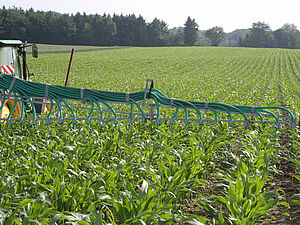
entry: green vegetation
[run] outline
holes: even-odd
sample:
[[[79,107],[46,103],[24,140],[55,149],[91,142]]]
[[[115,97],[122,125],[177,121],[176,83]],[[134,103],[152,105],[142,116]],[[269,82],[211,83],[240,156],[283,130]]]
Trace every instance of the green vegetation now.
[[[93,88],[101,90],[120,92],[132,92],[144,90],[147,78],[155,80],[154,87],[170,97],[181,99],[217,102],[232,104],[263,106],[285,106],[293,112],[298,119],[300,110],[299,99],[300,94],[299,85],[299,60],[300,50],[270,49],[226,48],[210,48],[194,47],[189,48],[175,47],[173,48],[131,48],[107,51],[101,51],[85,53],[82,52],[75,54],[69,82],[69,86],[81,88]],[[37,74],[32,80],[44,83],[63,85],[69,60],[69,54],[57,54],[53,55],[41,55],[39,59],[32,59],[29,63],[29,68]]]
[[[233,126],[229,129],[226,123],[200,125],[177,123],[171,128],[168,123],[163,123],[157,128],[155,123],[135,123],[130,126],[125,122],[114,128],[112,123],[93,122],[90,127],[80,122],[74,130],[67,122],[59,126],[53,124],[48,127],[42,122],[36,130],[27,120],[23,128],[16,124],[12,124],[9,130],[1,123],[0,154],[1,159],[0,174],[0,223],[5,224],[257,224],[271,218],[270,211],[275,205],[288,206],[292,203],[286,201],[284,191],[273,186],[272,179],[279,170],[282,160],[290,157],[288,152],[290,139],[284,143],[275,138],[276,129],[272,126],[253,125],[246,131],[243,126]],[[299,122],[300,100],[299,79],[300,69],[299,64],[300,50],[197,47],[189,48],[131,48],[89,52],[80,52],[75,54],[69,82],[69,86],[120,92],[132,92],[144,89],[147,77],[153,79],[155,87],[171,97],[190,100],[213,101],[235,104],[268,106],[272,105],[285,106],[295,114]],[[35,72],[34,81],[63,85],[69,59],[69,53],[60,54],[41,54],[38,60],[28,57],[30,69]],[[294,166],[299,162],[299,131],[286,128],[280,131],[277,136],[289,136],[290,131],[294,133]],[[299,203],[299,193],[293,197],[293,204]],[[299,178],[299,168],[295,167],[295,178]],[[281,215],[288,218],[293,215],[285,212]]]
[[[198,25],[195,20],[196,19],[190,19],[192,18],[188,17],[184,25],[184,44],[190,46],[191,46],[195,45],[197,37]]]
[[[268,48],[272,47],[285,48],[292,48],[290,49],[300,48],[300,33],[296,26],[292,24],[284,24],[281,28],[274,31],[274,32],[270,29],[269,25],[263,22],[256,22],[258,23],[253,23],[252,27],[249,32],[244,38],[240,37],[239,46],[249,47]]]
[[[225,39],[226,35],[222,27],[214,26],[216,27],[214,27],[210,29],[205,32],[205,36],[210,40],[212,46],[219,46],[220,43]]]
[[[232,46],[255,47],[262,48],[266,47],[289,48],[300,48],[300,32],[294,24],[285,24],[280,28],[273,32],[268,25],[263,22],[254,22],[251,29],[236,30],[226,34],[226,39],[224,40],[225,34],[222,27],[214,26],[206,32],[201,29],[195,20],[188,17],[186,21],[182,21],[183,27],[169,28],[167,22],[155,18],[150,22],[146,22],[142,15],[137,16],[133,14],[127,15],[91,15],[76,13],[75,15],[63,14],[51,11],[34,11],[33,9],[25,10],[18,8],[11,8],[7,9],[3,6],[0,10],[0,39],[18,39],[31,42],[51,44],[66,44],[85,45],[108,46],[181,46],[185,45],[190,46],[195,45],[206,46],[210,45],[217,46],[223,39],[222,46]]]

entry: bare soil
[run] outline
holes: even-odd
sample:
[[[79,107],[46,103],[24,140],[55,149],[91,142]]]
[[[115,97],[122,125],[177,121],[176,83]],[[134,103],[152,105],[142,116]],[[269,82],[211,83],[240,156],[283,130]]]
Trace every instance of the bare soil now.
[[[294,177],[296,168],[295,164],[291,162],[290,158],[290,136],[286,134],[279,134],[279,142],[282,147],[280,154],[285,156],[280,161],[277,166],[279,173],[274,173],[270,179],[269,184],[273,184],[269,188],[273,190],[284,190],[279,192],[283,198],[281,201],[289,203],[289,207],[284,206],[279,204],[271,209],[270,213],[267,217],[263,222],[258,224],[264,225],[266,224],[289,225],[300,225],[300,204],[296,204],[291,201],[296,199],[295,195],[300,193],[300,184],[298,180]],[[221,186],[217,187],[213,184],[224,182],[212,177],[208,182],[208,187],[200,191],[203,196],[207,197],[212,194],[219,195],[222,193],[223,189]],[[193,214],[206,217],[206,218],[210,219],[210,215],[204,210],[195,202],[200,199],[194,199],[191,203],[189,208],[186,212]],[[222,168],[226,170],[230,168]],[[289,216],[285,214],[288,212]]]
[[[291,201],[296,199],[294,195],[300,193],[300,186],[299,181],[296,180],[294,176],[295,174],[295,167],[291,161],[287,160],[283,160],[279,165],[279,169],[283,172],[279,174],[275,174],[271,179],[270,182],[274,183],[273,189],[275,190],[282,189],[284,192],[285,201],[291,206],[288,209],[286,206],[278,205],[273,208],[270,213],[270,218],[266,222],[261,224],[268,224],[293,225],[300,225],[300,205]],[[290,216],[284,215],[283,212],[287,212]]]

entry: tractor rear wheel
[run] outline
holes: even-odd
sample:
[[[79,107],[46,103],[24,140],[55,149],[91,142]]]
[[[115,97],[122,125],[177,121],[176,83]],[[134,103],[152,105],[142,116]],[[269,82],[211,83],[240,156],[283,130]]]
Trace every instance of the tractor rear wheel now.
[[[7,103],[6,102],[2,109],[0,113],[0,118],[5,119],[7,119],[9,115],[10,111],[10,110]],[[4,122],[4,120],[1,120],[1,122]]]

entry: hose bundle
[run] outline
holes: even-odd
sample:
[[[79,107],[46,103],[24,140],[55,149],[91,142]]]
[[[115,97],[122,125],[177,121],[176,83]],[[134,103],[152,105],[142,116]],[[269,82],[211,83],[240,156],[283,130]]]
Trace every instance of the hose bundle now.
[[[103,117],[100,104],[106,105],[113,113],[116,121],[117,119],[117,115],[114,109],[109,104],[109,102],[118,103],[126,103],[131,105],[131,109],[130,116],[132,116],[132,109],[134,105],[138,108],[143,118],[146,119],[145,114],[141,107],[141,101],[145,101],[145,95],[150,99],[154,100],[157,112],[157,122],[160,118],[160,107],[166,106],[176,108],[176,110],[171,119],[175,119],[180,109],[184,110],[185,119],[188,120],[188,109],[192,109],[195,110],[199,118],[200,124],[204,121],[203,116],[201,111],[205,110],[213,112],[214,116],[214,121],[219,121],[218,114],[219,112],[226,113],[228,118],[228,122],[235,122],[232,116],[234,114],[238,114],[243,118],[243,122],[247,125],[249,121],[249,115],[258,117],[261,123],[266,122],[265,117],[272,117],[278,126],[282,123],[280,120],[280,116],[276,115],[272,110],[281,110],[285,112],[285,119],[288,118],[289,122],[283,122],[289,124],[293,127],[296,123],[293,114],[286,108],[276,106],[274,107],[263,107],[245,106],[231,105],[222,103],[189,101],[170,98],[166,96],[158,90],[151,88],[146,88],[146,90],[132,93],[113,92],[87,89],[44,84],[22,80],[5,74],[0,74],[0,89],[2,89],[1,100],[4,102],[12,97],[15,99],[15,108],[18,100],[22,102],[21,119],[22,121],[24,118],[24,99],[28,100],[33,107],[33,104],[31,100],[33,98],[40,98],[49,99],[51,106],[47,118],[49,119],[55,103],[58,107],[62,119],[61,103],[63,103],[71,110],[75,124],[76,116],[72,108],[67,102],[67,100],[79,100],[91,102],[92,107],[88,117],[89,119],[96,105],[100,111]],[[33,108],[33,113],[35,119],[36,117],[36,113],[34,107]],[[11,112],[7,120],[11,119],[12,112]],[[0,111],[2,110],[4,103],[0,107]]]

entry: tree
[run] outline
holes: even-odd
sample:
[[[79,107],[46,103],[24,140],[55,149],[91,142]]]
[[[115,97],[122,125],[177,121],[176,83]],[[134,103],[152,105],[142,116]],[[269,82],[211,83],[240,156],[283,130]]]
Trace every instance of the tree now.
[[[289,48],[295,48],[296,44],[296,37],[299,32],[296,25],[292,24],[287,24],[289,23],[285,24],[284,24],[282,28],[283,28],[284,31],[288,34],[289,38]]]
[[[195,19],[190,19],[192,18],[188,17],[184,25],[184,44],[187,45],[191,46],[195,45],[197,37],[198,25],[195,21]]]
[[[28,20],[27,31],[26,29],[27,33],[26,36],[28,41],[29,39],[31,43],[32,42],[46,43],[47,41],[48,36],[46,32],[47,32],[47,25],[45,19],[45,13],[41,11],[37,11],[35,12],[31,7],[29,10],[25,12],[25,14]]]
[[[184,45],[184,28],[182,27],[175,28],[177,27],[170,29],[169,32],[169,44],[172,46],[180,46]]]
[[[147,35],[146,31],[147,29],[147,25],[143,17],[141,16],[140,16],[135,20],[134,25],[134,32],[134,45],[139,46],[144,46],[146,43],[147,39]]]
[[[61,44],[72,43],[73,41],[73,37],[75,36],[76,32],[76,26],[73,21],[71,17],[67,14],[59,14],[57,20],[55,21],[56,33],[57,36],[56,39],[54,38],[53,42],[57,42]]]
[[[115,45],[134,45],[141,46],[145,45],[147,36],[147,31],[146,33],[147,26],[145,21],[140,15],[138,18],[133,14],[131,15],[123,16],[122,14],[121,16],[115,15],[113,16],[113,20],[115,23],[117,32],[115,38]]]
[[[274,35],[268,24],[267,24],[263,22],[256,22],[258,23],[253,23],[249,33],[247,34],[245,38],[242,42],[244,47],[248,47],[267,48],[274,47],[275,45]]]
[[[4,38],[6,34],[6,26],[4,17],[5,18],[6,18],[8,13],[4,5],[1,10],[0,8],[0,39],[4,39]]]
[[[276,47],[281,48],[289,48],[289,37],[287,33],[281,28],[274,31],[274,36],[276,43]]]
[[[74,23],[76,26],[76,34],[74,38],[74,43],[77,44],[82,44],[86,45],[89,44],[93,45],[95,43],[95,39],[94,32],[92,29],[91,23],[92,17],[87,15],[84,12],[82,16],[80,13],[77,13],[74,17],[73,19]]]
[[[295,47],[296,49],[300,49],[300,32],[298,31],[296,35],[296,42]]]
[[[246,36],[249,31],[249,29],[237,29],[233,31],[226,34],[226,41],[224,46],[229,47],[238,47],[241,40],[246,37]],[[223,41],[222,43],[219,45],[222,45]]]
[[[216,27],[214,27],[210,29],[205,32],[205,36],[209,39],[212,46],[217,46],[224,40],[226,35],[222,27],[214,26]]]
[[[5,39],[16,39],[27,40],[26,36],[28,21],[24,11],[20,9],[14,7],[10,9],[5,9],[5,7],[2,8],[2,13],[0,14],[1,18],[1,22],[0,26],[1,28],[0,34],[1,33]]]
[[[283,48],[296,48],[296,42],[297,44],[296,38],[297,40],[297,35],[299,32],[297,28],[294,24],[284,24],[281,28],[274,31],[274,36],[276,43],[276,47]]]
[[[158,20],[160,19],[155,18],[154,19],[147,27],[147,36],[148,42],[147,40],[147,45],[152,46],[163,46],[167,44],[169,35],[168,28],[167,24],[163,21]]]
[[[114,37],[116,33],[116,26],[114,22],[112,20],[110,16],[106,16],[94,15],[92,21],[91,20],[92,29],[94,32],[95,45],[113,45],[114,39]]]

